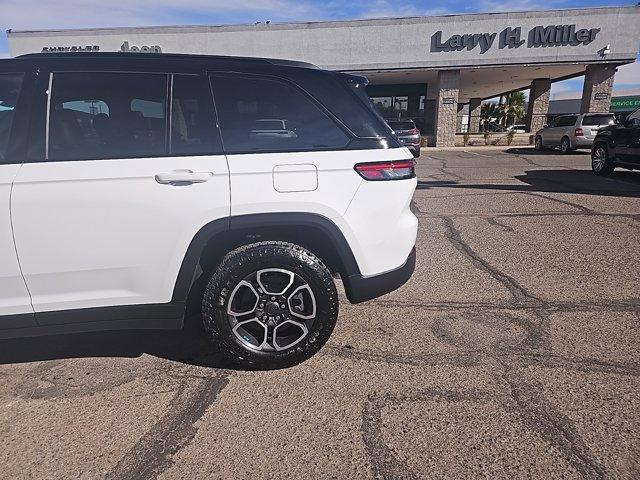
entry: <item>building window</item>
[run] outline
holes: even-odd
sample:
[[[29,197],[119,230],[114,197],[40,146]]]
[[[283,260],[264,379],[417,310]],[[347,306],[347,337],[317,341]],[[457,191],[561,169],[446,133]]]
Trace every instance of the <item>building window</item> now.
[[[372,101],[383,117],[388,120],[396,120],[405,119],[409,117],[408,113],[409,109],[409,96],[381,96],[379,97],[371,97]]]

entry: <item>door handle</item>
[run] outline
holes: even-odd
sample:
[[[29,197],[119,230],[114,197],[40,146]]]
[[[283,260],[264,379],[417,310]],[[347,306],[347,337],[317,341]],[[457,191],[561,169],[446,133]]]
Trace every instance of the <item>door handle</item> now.
[[[191,170],[175,170],[170,172],[156,174],[155,177],[156,182],[160,184],[175,185],[188,185],[196,183],[202,183],[206,182],[213,177],[213,172],[194,172]]]

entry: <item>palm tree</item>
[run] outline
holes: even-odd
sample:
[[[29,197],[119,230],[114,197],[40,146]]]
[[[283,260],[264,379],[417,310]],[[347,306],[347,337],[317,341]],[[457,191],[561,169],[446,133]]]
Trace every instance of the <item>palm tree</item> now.
[[[484,103],[481,107],[481,119],[483,128],[482,130],[486,132],[489,123],[497,123],[501,117],[500,106],[495,103]]]
[[[502,118],[510,125],[516,124],[516,120],[522,118],[524,115],[524,110],[525,96],[523,92],[515,92],[507,95],[505,105],[504,103],[502,114]]]

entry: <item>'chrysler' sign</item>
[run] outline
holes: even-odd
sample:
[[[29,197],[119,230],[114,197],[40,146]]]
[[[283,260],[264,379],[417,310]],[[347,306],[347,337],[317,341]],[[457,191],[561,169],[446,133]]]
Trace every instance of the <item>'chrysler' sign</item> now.
[[[556,25],[552,26],[536,26],[529,31],[527,40],[522,39],[522,27],[507,27],[499,33],[498,44],[499,49],[508,48],[517,48],[527,43],[527,47],[538,47],[587,45],[594,41],[600,30],[599,28],[583,29],[576,30],[576,25]],[[479,47],[481,55],[494,46],[498,33],[482,33],[454,35],[443,41],[442,36],[442,31],[437,31],[431,38],[431,52],[448,52],[452,51],[469,50]]]

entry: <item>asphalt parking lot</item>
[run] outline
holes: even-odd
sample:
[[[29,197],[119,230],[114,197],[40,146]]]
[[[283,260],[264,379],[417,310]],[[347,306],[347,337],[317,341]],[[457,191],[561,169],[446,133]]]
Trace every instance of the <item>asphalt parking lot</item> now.
[[[247,372],[222,369],[216,356],[208,353],[195,326],[182,333],[110,333],[0,342],[0,464],[3,478],[115,479],[294,478],[640,478],[640,173],[621,171],[606,179],[592,176],[586,152],[564,156],[516,148],[506,151],[424,151],[418,163],[419,184],[413,207],[420,220],[417,269],[411,282],[389,296],[352,307],[343,299],[338,326],[329,344],[312,360],[291,369],[269,372]]]

